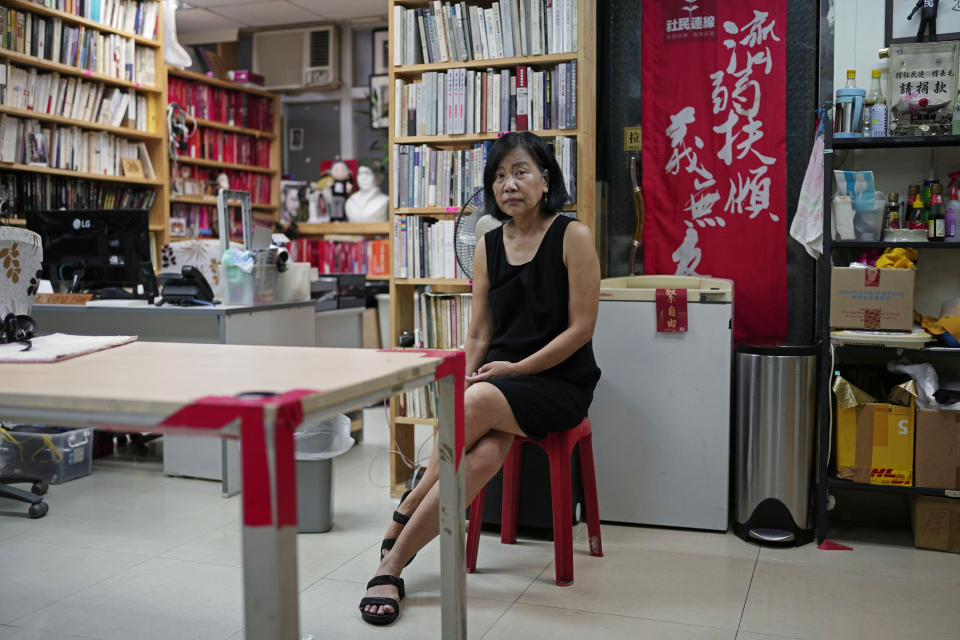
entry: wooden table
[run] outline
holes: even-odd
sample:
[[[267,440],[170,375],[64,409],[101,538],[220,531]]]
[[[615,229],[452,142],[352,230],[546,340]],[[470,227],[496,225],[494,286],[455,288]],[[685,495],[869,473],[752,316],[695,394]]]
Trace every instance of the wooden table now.
[[[316,421],[351,410],[408,389],[436,381],[439,389],[440,519],[442,594],[442,638],[465,639],[464,478],[460,462],[463,446],[464,355],[457,351],[399,351],[139,342],[54,364],[0,364],[0,417],[12,420],[113,429],[209,435],[240,439],[242,460],[242,535],[246,639],[299,640],[296,545],[297,521],[293,430],[304,420]],[[269,392],[274,396],[240,397],[249,392]]]

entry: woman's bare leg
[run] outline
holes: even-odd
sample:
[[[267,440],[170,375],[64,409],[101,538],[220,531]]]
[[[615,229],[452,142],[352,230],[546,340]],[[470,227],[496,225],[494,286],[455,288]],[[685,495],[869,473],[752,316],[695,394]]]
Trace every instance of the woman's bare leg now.
[[[464,451],[469,451],[474,444],[490,430],[498,430],[523,435],[510,409],[506,399],[498,389],[489,383],[477,383],[468,388],[465,398],[465,444]],[[411,516],[438,479],[438,442],[435,440],[429,461],[421,479],[397,509],[401,514]],[[404,526],[391,521],[383,539],[397,538]],[[386,550],[384,557],[390,552]]]
[[[523,435],[503,394],[495,387],[487,383],[478,383],[468,388],[465,403],[465,448],[467,452],[463,460],[465,476],[465,498],[468,504],[501,467],[516,435]],[[383,557],[375,575],[399,575],[407,561],[439,533],[439,488],[436,483],[436,461],[432,454],[431,461],[434,466],[431,486],[422,492],[415,507],[400,510],[411,514],[410,520],[400,531],[393,549]],[[365,595],[397,598],[397,588],[390,585],[381,585],[369,589]],[[371,606],[366,607],[366,612],[381,615],[392,613],[392,606]],[[413,497],[412,492],[401,506],[406,507]],[[428,477],[426,472],[418,487],[424,484]]]

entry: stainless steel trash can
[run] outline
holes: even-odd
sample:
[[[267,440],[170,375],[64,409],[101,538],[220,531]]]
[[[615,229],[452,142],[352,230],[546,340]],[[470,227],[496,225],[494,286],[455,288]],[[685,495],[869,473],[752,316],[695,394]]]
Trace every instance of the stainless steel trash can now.
[[[296,460],[298,516],[298,532],[303,533],[323,533],[329,531],[333,525],[332,519],[333,503],[333,478],[332,459],[322,459],[318,460]]]
[[[805,544],[813,539],[812,481],[814,428],[816,415],[815,391],[818,347],[808,345],[792,345],[770,340],[748,340],[736,346],[735,473],[735,533],[745,540],[761,543],[782,544]]]

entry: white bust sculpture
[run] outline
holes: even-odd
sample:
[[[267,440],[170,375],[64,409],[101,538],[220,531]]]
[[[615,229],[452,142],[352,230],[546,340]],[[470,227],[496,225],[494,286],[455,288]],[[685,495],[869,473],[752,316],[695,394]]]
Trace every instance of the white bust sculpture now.
[[[349,222],[359,223],[387,221],[388,196],[382,192],[377,184],[375,174],[369,167],[361,166],[358,170],[357,178],[358,190],[345,201],[345,213]]]

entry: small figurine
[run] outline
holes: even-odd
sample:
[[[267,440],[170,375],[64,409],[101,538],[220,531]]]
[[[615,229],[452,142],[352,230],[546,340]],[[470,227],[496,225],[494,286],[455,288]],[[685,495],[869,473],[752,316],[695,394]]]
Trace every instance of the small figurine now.
[[[331,166],[330,173],[334,181],[332,185],[332,201],[330,209],[330,221],[342,221],[346,219],[345,215],[344,204],[347,198],[353,192],[353,185],[351,172],[347,164],[341,161],[337,161]]]
[[[928,42],[937,42],[936,26],[936,22],[938,11],[939,0],[917,0],[916,5],[907,17],[910,21],[914,14],[921,9],[919,26],[917,34],[916,42],[922,42],[925,28],[928,33]]]

